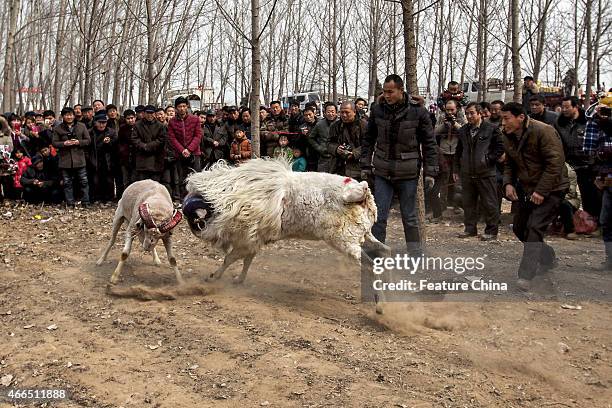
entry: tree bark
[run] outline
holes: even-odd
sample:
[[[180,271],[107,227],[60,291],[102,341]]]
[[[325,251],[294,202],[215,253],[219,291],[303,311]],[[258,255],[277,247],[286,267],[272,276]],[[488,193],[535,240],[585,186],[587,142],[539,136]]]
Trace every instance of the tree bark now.
[[[512,39],[512,65],[513,71],[514,93],[513,98],[514,102],[520,103],[522,99],[522,85],[519,46],[519,37],[520,33],[519,28],[519,0],[511,0],[511,19],[512,31],[511,35]]]
[[[252,153],[254,157],[259,157],[260,149],[260,122],[259,118],[260,96],[261,68],[260,37],[259,38],[260,22],[259,14],[260,10],[259,5],[259,0],[251,0],[251,42],[252,58],[251,77],[250,108],[252,113],[251,120]]]
[[[20,0],[9,0],[9,29],[7,37],[3,75],[3,112],[13,111],[15,108],[15,84],[14,80],[15,76],[14,54],[15,36],[16,26],[20,8]]]

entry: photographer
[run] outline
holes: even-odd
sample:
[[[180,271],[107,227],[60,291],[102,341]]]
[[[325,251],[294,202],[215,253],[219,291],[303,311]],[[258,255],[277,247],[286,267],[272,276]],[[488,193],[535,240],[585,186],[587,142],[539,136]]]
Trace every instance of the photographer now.
[[[340,109],[340,120],[333,123],[330,128],[329,135],[328,151],[333,157],[332,161],[331,172],[353,178],[361,181],[361,170],[359,165],[360,147],[360,139],[365,134],[367,126],[367,122],[359,117],[354,103],[347,101],[341,104]]]
[[[455,195],[454,183],[452,179],[452,169],[458,141],[458,131],[466,123],[457,117],[459,105],[455,100],[449,100],[445,106],[445,113],[443,119],[435,128],[435,133],[436,141],[440,149],[440,170],[431,194],[433,214],[434,218],[438,218],[447,206],[447,198]]]

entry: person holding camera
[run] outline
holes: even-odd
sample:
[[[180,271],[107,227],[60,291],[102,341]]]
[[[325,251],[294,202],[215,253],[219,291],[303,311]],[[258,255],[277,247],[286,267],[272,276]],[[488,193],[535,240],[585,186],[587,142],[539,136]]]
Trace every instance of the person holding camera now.
[[[443,119],[435,128],[436,141],[440,149],[440,170],[431,194],[431,202],[434,218],[438,218],[447,207],[448,201],[448,196],[452,199],[455,195],[455,183],[452,178],[452,172],[455,154],[459,138],[458,135],[459,130],[465,123],[463,120],[458,118],[459,105],[457,101],[453,100],[449,100],[445,106],[445,113]]]
[[[329,135],[329,142],[327,146],[328,151],[332,157],[331,172],[356,179],[361,181],[361,171],[359,163],[360,148],[361,144],[360,140],[366,131],[367,123],[365,120],[359,118],[354,102],[346,101],[341,104],[340,109],[340,120],[335,122],[330,126]]]
[[[90,145],[91,141],[89,133],[85,124],[81,122],[76,122],[73,109],[69,107],[66,107],[61,110],[62,122],[54,128],[52,138],[52,145],[58,150],[59,160],[59,167],[62,175],[65,199],[68,206],[75,206],[73,186],[73,179],[77,179],[82,196],[81,201],[84,207],[89,206],[89,187],[86,168],[85,151],[83,150]]]

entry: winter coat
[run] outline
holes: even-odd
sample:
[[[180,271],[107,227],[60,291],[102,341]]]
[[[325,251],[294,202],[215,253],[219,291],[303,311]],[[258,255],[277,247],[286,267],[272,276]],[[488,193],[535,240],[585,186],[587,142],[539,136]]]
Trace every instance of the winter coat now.
[[[331,125],[335,122],[331,122],[325,118],[318,121],[314,127],[310,130],[308,138],[309,143],[312,148],[318,153],[320,157],[330,158],[331,156],[327,148],[329,141],[329,132]]]
[[[504,152],[504,147],[499,127],[483,120],[474,138],[471,132],[471,125],[467,124],[462,127],[459,132],[459,138],[454,159],[454,173],[459,174],[463,177],[473,178],[476,177],[487,177],[496,175],[496,164],[498,160]]]
[[[22,188],[21,179],[22,176],[26,170],[32,163],[30,158],[24,155],[21,159],[16,161],[17,165],[17,169],[14,175],[14,187],[17,188]]]
[[[297,172],[305,172],[307,167],[307,163],[305,158],[302,156],[298,158],[295,158],[292,164],[292,171]]]
[[[56,186],[60,183],[56,175],[49,171],[43,166],[43,170],[37,170],[35,166],[29,166],[25,171],[21,177],[21,185],[25,187],[33,185],[35,179],[36,180],[43,182],[42,188],[48,188]]]
[[[569,184],[565,167],[565,158],[561,141],[554,128],[541,122],[526,118],[523,129],[523,136],[519,139],[513,134],[502,133],[506,155],[503,184],[514,184],[517,179],[524,191],[528,194],[536,192],[545,197],[552,192],[561,192],[567,190]]]
[[[132,151],[132,133],[135,132],[135,126],[131,126],[126,123],[120,126],[118,134],[118,155],[119,161],[122,166],[131,167],[133,162]]]
[[[367,131],[367,121],[361,120],[356,116],[354,120],[350,123],[345,123],[340,120],[332,124],[329,131],[329,142],[327,148],[329,154],[333,156],[335,160],[332,164],[331,172],[353,178],[360,179],[361,171],[359,164],[361,152],[361,142]],[[347,156],[341,155],[336,151],[340,145],[346,145],[353,153]]]
[[[133,151],[135,171],[159,172],[163,171],[164,165],[164,148],[166,140],[166,128],[159,122],[155,120],[149,122],[145,119],[135,124],[131,139],[131,143]]]
[[[59,169],[65,169],[80,168],[86,166],[85,151],[91,143],[91,139],[88,131],[85,125],[80,122],[76,122],[70,129],[64,122],[58,125],[53,129],[52,145],[58,150],[59,160]],[[64,146],[64,142],[70,139],[76,139],[80,141],[80,145]]]
[[[441,154],[451,155],[455,154],[456,149],[458,142],[459,135],[458,135],[460,127],[452,126],[447,122],[442,119],[441,123],[435,127],[435,133],[436,141],[440,148]],[[461,126],[465,123],[460,123],[458,119],[457,121]]]
[[[95,127],[90,130],[90,136],[93,142],[95,142],[95,149],[93,149],[93,156],[90,156],[91,163],[97,168],[102,169],[102,168],[111,173],[114,165],[118,160],[118,148],[117,146],[118,136],[115,130],[107,127],[104,131],[98,131]],[[106,136],[111,140],[107,143],[103,143]]]
[[[540,121],[554,127],[559,117],[559,114],[555,112],[551,111],[545,109],[543,113],[539,115],[538,115],[531,113],[529,115],[532,119]]]
[[[209,163],[213,163],[224,158],[228,139],[228,136],[225,130],[220,127],[206,125],[202,127],[203,134],[201,146],[202,158]],[[214,141],[218,141],[218,146],[214,146]]]
[[[566,160],[574,169],[587,167],[593,163],[593,158],[583,151],[586,123],[586,119],[584,111],[580,109],[578,118],[574,120],[568,118],[563,115],[559,116],[555,127],[561,138]]]
[[[288,132],[288,118],[282,113],[276,116],[269,116],[262,125],[261,138],[261,155],[271,157],[273,156],[274,149],[278,144],[279,134]]]
[[[426,176],[434,177],[438,174],[439,168],[438,148],[435,139],[429,112],[417,103],[409,102],[409,96],[405,93],[403,100],[395,105],[390,105],[381,97],[373,107],[368,122],[368,129],[361,143],[361,158],[360,163],[362,168],[373,168],[374,174],[391,180],[407,180],[419,178],[421,164],[424,165],[424,172]]]
[[[184,118],[180,118],[178,114],[168,122],[167,135],[170,143],[176,153],[176,157],[182,158],[182,152],[186,149],[190,151],[192,155],[197,156],[201,155],[200,145],[202,137],[202,131],[199,118],[193,115],[187,114]]]
[[[234,139],[231,145],[230,158],[234,163],[239,164],[247,160],[251,159],[251,153],[252,155],[251,147],[251,143],[248,139],[244,138],[245,139],[239,140]],[[235,155],[239,155],[241,158],[236,160],[234,157]]]

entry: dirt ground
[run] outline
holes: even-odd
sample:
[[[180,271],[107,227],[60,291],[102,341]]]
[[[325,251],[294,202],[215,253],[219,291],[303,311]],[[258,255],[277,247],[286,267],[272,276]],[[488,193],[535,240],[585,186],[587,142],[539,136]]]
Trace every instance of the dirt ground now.
[[[0,385],[0,407],[12,406],[4,396],[9,389],[52,388],[69,390],[71,399],[45,406],[80,407],[422,407],[612,407],[612,303],[604,300],[580,302],[581,310],[561,308],[568,299],[543,301],[526,298],[513,301],[401,303],[387,304],[383,317],[375,315],[372,304],[360,304],[360,272],[348,266],[344,258],[321,242],[286,241],[266,248],[255,260],[243,287],[230,283],[239,266],[231,268],[219,283],[206,286],[207,294],[186,294],[174,300],[146,301],[108,296],[104,290],[120,253],[121,242],[117,243],[105,265],[96,268],[95,262],[108,239],[113,209],[99,207],[71,212],[54,208],[4,206],[0,218]],[[552,242],[563,265],[570,270],[558,278],[570,286],[580,281],[597,288],[605,276],[590,269],[602,259],[602,243],[593,237],[571,242],[555,237]],[[185,279],[196,285],[222,262],[219,253],[193,237],[183,223],[175,234],[175,247]],[[173,286],[174,276],[161,249],[162,266],[157,268],[136,244],[118,286],[142,284],[151,287]],[[428,227],[431,247],[453,247],[462,225],[456,220]],[[516,269],[521,247],[504,226],[499,244],[488,244],[500,258]],[[398,214],[394,210],[389,228],[392,240],[402,236]]]

